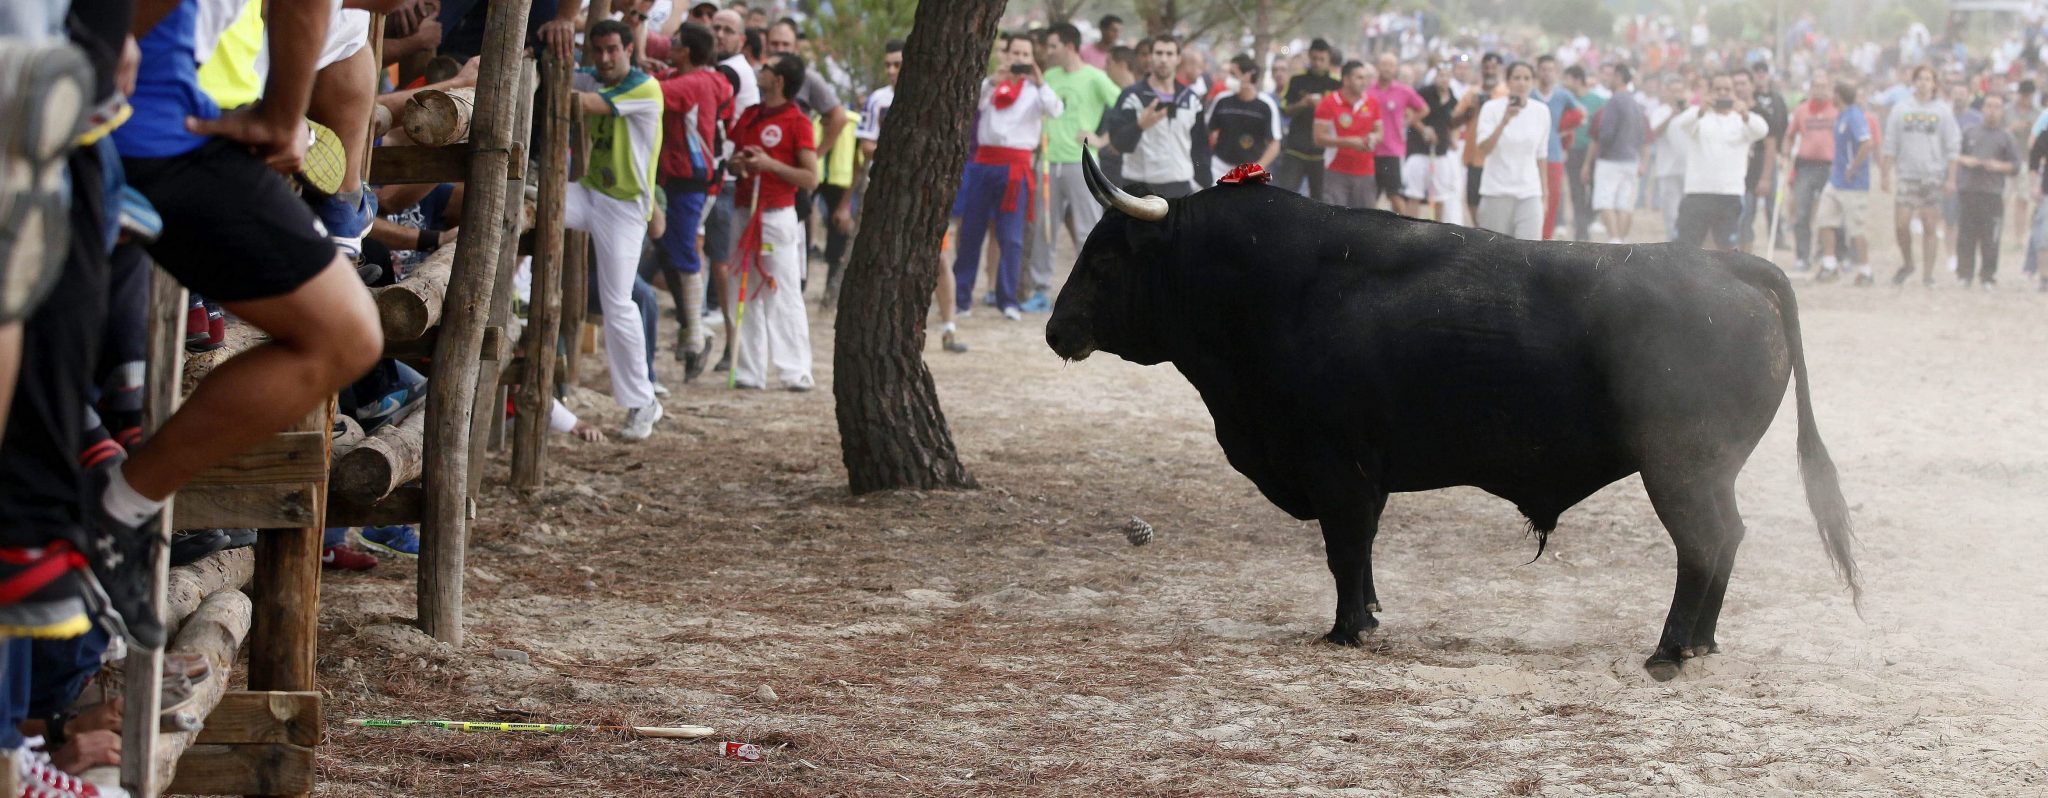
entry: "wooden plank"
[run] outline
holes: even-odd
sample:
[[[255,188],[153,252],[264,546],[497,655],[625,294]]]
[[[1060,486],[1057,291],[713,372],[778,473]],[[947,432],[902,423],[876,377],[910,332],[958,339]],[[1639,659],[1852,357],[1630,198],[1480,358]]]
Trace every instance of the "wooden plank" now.
[[[205,725],[195,740],[195,744],[287,744],[299,746],[317,746],[322,740],[321,695],[318,691],[236,691],[223,695],[219,704],[205,718]]]
[[[369,183],[377,185],[459,183],[466,182],[472,153],[470,143],[460,143],[442,147],[395,145],[376,147],[372,153]]]
[[[424,488],[418,485],[404,485],[394,490],[388,495],[370,504],[352,502],[344,497],[330,494],[326,524],[337,527],[346,526],[350,527],[404,525],[419,524],[423,518]]]
[[[542,94],[538,111],[542,149],[534,225],[535,232],[528,309],[528,328],[521,347],[523,356],[506,364],[499,381],[520,385],[515,397],[516,417],[510,482],[515,490],[531,496],[542,488],[545,468],[547,417],[553,397],[554,364],[562,315],[561,279],[564,250],[563,224],[572,111],[567,100],[573,65],[549,52],[541,57]],[[524,368],[527,363],[539,364],[535,369]]]
[[[199,795],[272,795],[310,792],[314,786],[315,768],[314,750],[309,747],[285,744],[259,744],[255,745],[198,745],[187,749],[178,764],[176,777],[170,782],[169,792]]]
[[[323,480],[326,471],[328,431],[309,431],[279,433],[195,476],[187,485],[192,487],[298,483]]]
[[[426,501],[418,575],[418,619],[423,630],[438,640],[460,646],[463,639],[462,607],[469,476],[469,418],[475,397],[483,332],[489,322],[491,291],[499,250],[505,243],[501,224],[505,211],[510,144],[527,132],[513,130],[529,6],[524,3],[497,3],[490,6],[485,26],[472,131],[473,153],[458,242],[460,254],[443,313],[443,333],[436,347],[434,376],[429,385],[425,475]]]
[[[250,689],[300,691],[315,689],[315,666],[321,546],[323,531],[317,524],[303,528],[266,530],[258,539],[255,557],[255,606],[248,668]],[[319,515],[324,519],[324,491],[317,502]]]
[[[147,311],[145,352],[147,367],[143,424],[146,433],[153,433],[175,412],[180,396],[184,361],[182,328],[189,296],[178,282],[162,269],[153,269]],[[160,793],[164,781],[154,766],[159,750],[157,728],[160,706],[163,648],[131,647],[123,663],[124,672],[131,675],[125,682],[122,743],[125,754],[121,771],[121,782],[133,794],[152,798]],[[152,556],[154,604],[161,619],[166,600],[169,580],[168,546],[174,516],[183,503],[173,494],[150,532],[161,539]]]
[[[323,482],[306,481],[297,483],[229,486],[225,485],[190,487],[182,490],[171,515],[173,527],[178,529],[298,527],[319,523],[314,511],[315,496],[324,491]]]

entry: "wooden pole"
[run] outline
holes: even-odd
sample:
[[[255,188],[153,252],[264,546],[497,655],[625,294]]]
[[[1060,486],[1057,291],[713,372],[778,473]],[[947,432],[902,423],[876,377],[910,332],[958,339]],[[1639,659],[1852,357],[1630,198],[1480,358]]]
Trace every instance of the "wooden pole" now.
[[[147,377],[144,410],[144,429],[151,433],[175,412],[182,382],[181,373],[184,357],[181,330],[187,304],[186,290],[166,272],[152,268],[146,336]],[[152,797],[160,794],[163,784],[153,766],[158,746],[162,649],[146,651],[131,648],[122,668],[126,678],[122,732],[123,762],[120,781],[132,794]],[[168,540],[176,496],[168,500],[152,533],[162,535],[166,544],[155,553],[155,605],[161,614],[168,592]]]
[[[440,641],[460,645],[463,639],[462,610],[468,495],[469,412],[477,385],[480,352],[498,251],[504,243],[500,223],[503,217],[521,59],[529,7],[527,3],[494,3],[487,16],[471,139],[473,150],[455,268],[435,350],[435,373],[429,387],[425,474],[426,508],[418,575],[418,607],[420,628]]]
[[[315,660],[317,651],[320,561],[328,495],[324,482],[313,494],[313,522],[305,527],[261,530],[255,549],[254,610],[250,639],[249,686],[256,690],[306,691],[315,689]],[[335,403],[331,399],[288,431],[331,433]],[[323,437],[320,472],[327,473],[331,466],[328,447]]]
[[[496,352],[480,364],[472,423],[470,454],[469,490],[472,495],[480,493],[492,430],[502,428],[505,405],[498,379],[506,356],[502,352]],[[514,278],[519,255],[515,243],[525,227],[523,178],[506,182],[507,199],[500,225],[506,245],[501,247],[489,307],[489,326],[503,331],[510,322]],[[533,114],[533,101],[539,88],[534,60],[527,58],[521,60],[519,89],[512,130],[521,145],[529,141]],[[513,157],[525,158],[522,146],[514,150]]]
[[[530,495],[543,487],[548,412],[552,401],[553,369],[562,313],[563,216],[566,191],[571,110],[568,105],[568,89],[574,66],[549,52],[541,57],[542,79],[539,196],[536,218],[527,330],[522,345],[526,370],[516,399],[517,421],[514,437],[511,482],[513,489]]]

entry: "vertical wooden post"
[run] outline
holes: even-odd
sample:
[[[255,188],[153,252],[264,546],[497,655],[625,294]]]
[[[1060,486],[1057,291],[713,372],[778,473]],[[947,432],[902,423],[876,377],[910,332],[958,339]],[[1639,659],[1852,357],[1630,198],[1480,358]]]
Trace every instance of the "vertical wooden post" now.
[[[541,56],[539,194],[535,220],[531,288],[526,335],[522,342],[525,370],[516,400],[517,416],[513,445],[511,484],[515,490],[529,494],[539,491],[544,477],[548,413],[552,401],[553,369],[562,313],[563,212],[567,180],[568,146],[571,110],[568,106],[568,88],[573,65],[549,52]]]
[[[471,433],[469,491],[472,496],[480,492],[494,430],[502,430],[505,407],[498,381],[507,353],[501,350],[480,364]],[[488,325],[503,331],[509,326],[518,256],[516,243],[524,221],[524,178],[505,182],[507,195],[500,227],[505,245],[501,247],[491,290]],[[517,101],[512,128],[514,138],[523,145],[515,149],[513,157],[525,158],[525,144],[530,141],[534,97],[539,89],[533,59],[525,58],[520,61]]]
[[[469,413],[477,382],[480,351],[494,269],[503,239],[499,224],[503,215],[517,90],[529,4],[492,3],[487,18],[472,129],[472,155],[457,256],[435,349],[435,375],[429,386],[423,536],[418,573],[418,607],[420,628],[438,640],[458,645],[463,641],[462,610],[467,513]]]
[[[248,680],[251,690],[308,691],[316,689],[316,668],[320,567],[327,495],[324,485],[313,493],[313,524],[303,528],[265,529],[259,534],[255,551],[252,622],[248,637],[250,652]],[[331,399],[287,431],[331,434],[336,403]],[[328,448],[322,445],[322,473],[327,473]]]
[[[146,333],[147,380],[145,384],[144,431],[152,433],[176,410],[182,380],[183,350],[182,324],[188,300],[186,291],[173,277],[152,267]],[[122,730],[122,783],[132,794],[152,798],[162,791],[155,764],[163,652],[161,648],[148,651],[131,649],[122,666],[126,679]],[[165,603],[168,578],[168,541],[176,496],[169,497],[153,532],[163,537],[163,544],[154,555],[154,604],[160,617]]]

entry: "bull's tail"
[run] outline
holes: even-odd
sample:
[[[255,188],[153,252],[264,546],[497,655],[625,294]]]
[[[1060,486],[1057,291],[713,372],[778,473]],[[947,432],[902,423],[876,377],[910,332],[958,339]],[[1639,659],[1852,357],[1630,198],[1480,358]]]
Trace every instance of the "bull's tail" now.
[[[1823,543],[1837,576],[1849,587],[1859,612],[1861,608],[1861,590],[1853,551],[1855,540],[1847,504],[1839,485],[1837,470],[1819,433],[1813,411],[1809,377],[1803,352],[1803,343],[1795,296],[1789,280],[1775,265],[1754,257],[1743,257],[1735,272],[1746,282],[1772,292],[1777,298],[1792,370],[1797,406],[1797,448],[1805,492]]]

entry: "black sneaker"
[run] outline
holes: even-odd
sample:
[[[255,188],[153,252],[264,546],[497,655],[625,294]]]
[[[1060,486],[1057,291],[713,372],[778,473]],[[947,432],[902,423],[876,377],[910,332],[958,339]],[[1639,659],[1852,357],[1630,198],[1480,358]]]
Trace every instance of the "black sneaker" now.
[[[165,632],[159,609],[154,602],[155,557],[165,542],[157,532],[156,514],[135,526],[124,525],[107,515],[101,500],[109,481],[110,467],[88,471],[87,516],[84,553],[91,565],[86,599],[96,604],[112,630],[143,650],[162,648]]]
[[[222,550],[229,548],[230,540],[228,533],[220,528],[176,533],[170,546],[170,566],[175,567],[191,564]]]
[[[700,348],[695,351],[684,352],[684,360],[685,366],[684,379],[686,383],[693,382],[704,372],[709,362],[709,354],[715,342],[708,335]]]
[[[1903,286],[1915,271],[1912,266],[1908,265],[1900,268],[1892,277],[1891,281],[1894,286]]]
[[[724,373],[729,371],[731,366],[732,354],[729,348],[722,356],[712,370],[717,373]]]

